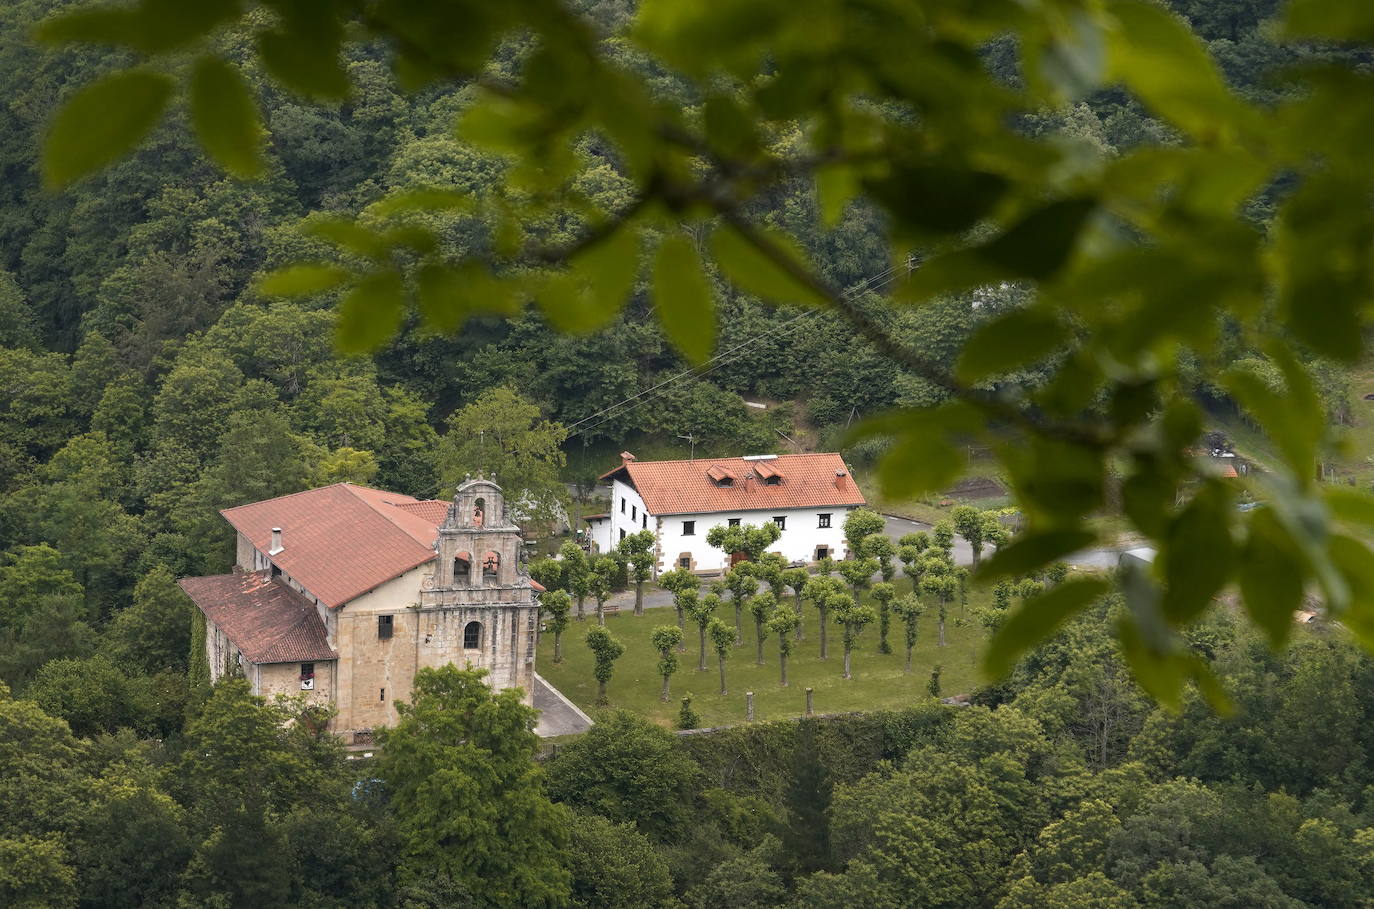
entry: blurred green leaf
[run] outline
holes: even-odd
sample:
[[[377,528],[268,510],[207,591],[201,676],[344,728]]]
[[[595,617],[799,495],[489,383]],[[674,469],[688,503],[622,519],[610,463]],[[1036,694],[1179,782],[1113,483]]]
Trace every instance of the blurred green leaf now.
[[[336,335],[336,345],[344,354],[363,354],[372,352],[386,344],[395,334],[400,325],[404,311],[403,283],[399,274],[393,271],[371,273],[362,278],[340,303]]]
[[[173,86],[171,78],[163,74],[140,69],[115,72],[80,90],[58,111],[44,147],[43,164],[45,182],[49,188],[59,188],[98,169],[126,153],[150,132],[159,120],[171,97]]]
[[[349,219],[327,217],[310,220],[302,229],[305,233],[328,241],[342,249],[376,261],[386,260],[392,249],[382,235]]]
[[[864,184],[871,195],[891,211],[907,229],[920,234],[951,234],[967,229],[989,214],[1009,189],[1008,181],[1000,175],[943,165],[895,162],[887,177],[867,179]]]
[[[984,672],[989,678],[1000,679],[1010,670],[1020,656],[1046,639],[1074,615],[1086,608],[1110,590],[1110,583],[1102,578],[1090,577],[1069,579],[1026,602],[1023,606],[1012,613],[990,641],[983,659]]]
[[[670,342],[691,362],[697,364],[704,362],[715,348],[716,320],[713,296],[694,245],[690,239],[681,235],[672,235],[665,238],[660,245],[654,267],[654,300],[659,319]]]
[[[987,376],[1006,372],[1037,361],[1062,348],[1069,332],[1053,313],[1037,308],[1021,308],[981,325],[965,344],[956,369],[957,376],[965,382],[975,382]]]
[[[322,264],[300,264],[277,269],[265,277],[258,285],[259,293],[271,297],[296,297],[313,295],[332,289],[348,281],[352,273],[338,265]]]
[[[1096,541],[1096,534],[1087,530],[1061,530],[1049,531],[1027,530],[1007,545],[1000,548],[988,559],[981,563],[976,574],[976,579],[982,583],[1004,578],[1033,573],[1066,556],[1085,548]]]
[[[1223,134],[1234,134],[1241,128],[1248,132],[1254,128],[1254,113],[1229,92],[1215,63],[1181,18],[1163,6],[1141,0],[1118,0],[1107,7],[1119,23],[1110,40],[1110,69],[1113,76],[1126,84],[1153,112],[1197,138],[1212,142]]]
[[[469,211],[475,206],[471,195],[451,190],[433,189],[417,189],[391,195],[370,207],[368,211],[382,217],[417,211]]]
[[[727,279],[744,292],[776,303],[789,304],[825,304],[825,298],[755,246],[736,229],[724,224],[712,233],[710,243],[712,255]],[[791,237],[771,229],[759,229],[765,240],[800,271],[808,270],[807,261],[804,253]]]
[[[351,85],[339,59],[340,48],[337,40],[330,40],[329,30],[322,29],[305,37],[301,33],[263,32],[258,35],[258,53],[263,64],[274,77],[287,87],[305,96],[326,100],[344,99],[349,93]]]
[[[262,134],[257,105],[249,87],[236,68],[224,60],[212,57],[202,57],[196,64],[192,72],[190,92],[192,122],[204,149],[228,171],[238,177],[249,178],[259,175],[264,167],[258,150]]]
[[[37,31],[38,39],[47,42],[76,42],[110,44],[127,47],[145,54],[162,53],[190,43],[210,33],[217,25],[240,16],[242,9],[239,0],[143,0],[139,5],[119,8],[85,8],[62,13],[41,24]]]
[[[1163,562],[1164,593],[1161,608],[1171,622],[1178,624],[1192,620],[1204,610],[1230,577],[1238,550],[1231,534],[1232,496],[1220,482],[1213,481],[1206,484],[1168,525],[1160,557]]]
[[[1293,625],[1293,614],[1301,606],[1307,567],[1295,554],[1293,542],[1270,509],[1259,509],[1250,513],[1246,543],[1241,553],[1240,584],[1246,610],[1255,622],[1268,636],[1271,646],[1277,649],[1285,644]]]
[[[831,166],[818,169],[815,178],[822,225],[828,229],[832,229],[838,225],[848,204],[857,194],[859,188],[857,178],[851,168],[840,166]]]
[[[1059,270],[1068,258],[1087,219],[1096,209],[1095,199],[1072,198],[1055,201],[1028,214],[979,251],[980,257],[1010,275],[1038,280],[1046,278]]]
[[[455,332],[469,316],[481,314],[514,315],[518,308],[514,284],[493,276],[486,266],[480,262],[469,261],[456,266],[439,263],[428,263],[420,269],[417,276],[417,292],[419,308],[428,325],[444,332]]]
[[[1299,38],[1333,38],[1353,41],[1368,42],[1374,41],[1374,5],[1346,0],[1289,0],[1283,30],[1289,36]]]
[[[614,233],[580,252],[572,259],[571,266],[582,278],[599,304],[611,313],[619,312],[633,289],[641,268],[641,240],[639,230],[632,225],[621,225]]]

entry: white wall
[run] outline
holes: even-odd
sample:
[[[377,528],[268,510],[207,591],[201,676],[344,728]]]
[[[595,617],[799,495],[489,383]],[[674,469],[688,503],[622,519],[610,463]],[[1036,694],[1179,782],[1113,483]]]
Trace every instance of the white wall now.
[[[653,516],[647,514],[642,498],[634,488],[618,479],[612,483],[612,499],[608,524],[608,542],[601,551],[617,546],[622,536],[622,530],[626,536],[646,528],[651,529],[654,523]],[[622,502],[624,510],[622,514]]]
[[[691,553],[696,571],[721,571],[728,567],[729,555],[709,545],[706,540],[707,532],[714,526],[727,524],[730,519],[739,518],[742,524],[761,525],[780,515],[786,518],[784,532],[769,551],[780,552],[789,561],[812,562],[817,545],[829,546],[833,557],[842,558],[845,552],[843,533],[844,520],[851,508],[843,506],[827,506],[822,508],[727,512],[662,516],[658,518],[659,532],[660,571],[676,569],[681,553]],[[831,514],[831,527],[826,529],[818,528],[818,514]],[[684,521],[695,521],[693,536],[683,536],[682,531]],[[654,526],[655,519],[650,517],[650,527]]]

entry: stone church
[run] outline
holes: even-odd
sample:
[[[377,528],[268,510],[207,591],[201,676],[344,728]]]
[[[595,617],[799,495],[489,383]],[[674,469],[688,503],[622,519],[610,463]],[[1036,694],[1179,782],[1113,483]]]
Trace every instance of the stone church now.
[[[537,596],[542,589],[524,572],[521,530],[509,518],[501,489],[489,480],[464,481],[451,502],[428,500],[342,483],[224,510],[222,514],[237,532],[237,562],[232,574],[182,579],[179,584],[205,616],[207,657],[213,681],[229,673],[242,674],[258,695],[299,695],[337,709],[331,728],[349,744],[370,744],[373,730],[397,722],[396,702],[408,699],[416,670],[453,663],[488,669],[488,681],[497,689],[520,688],[530,704],[539,624]]]

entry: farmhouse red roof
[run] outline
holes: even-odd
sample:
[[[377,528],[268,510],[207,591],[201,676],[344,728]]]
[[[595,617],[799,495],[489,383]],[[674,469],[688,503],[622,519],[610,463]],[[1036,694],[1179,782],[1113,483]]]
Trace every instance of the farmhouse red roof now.
[[[282,551],[270,556],[273,562],[329,607],[335,608],[433,558],[437,527],[447,511],[448,502],[425,500],[346,483],[341,483],[224,510],[220,513],[260,551],[269,553],[273,528],[282,528]]]
[[[248,661],[255,663],[309,662],[338,659],[337,653],[329,647],[324,626],[316,609],[309,600],[286,584],[272,578],[269,570],[182,579],[178,583],[210,621],[223,632]]]
[[[603,475],[602,480],[614,477],[630,482],[640,494],[650,515],[661,515],[862,505],[867,502],[838,453],[815,453],[779,456],[762,461],[739,458],[724,458],[647,462],[630,459]],[[756,465],[767,464],[764,473],[778,476],[777,483],[766,483],[757,474]],[[723,486],[712,478],[725,475],[735,477],[733,483]]]

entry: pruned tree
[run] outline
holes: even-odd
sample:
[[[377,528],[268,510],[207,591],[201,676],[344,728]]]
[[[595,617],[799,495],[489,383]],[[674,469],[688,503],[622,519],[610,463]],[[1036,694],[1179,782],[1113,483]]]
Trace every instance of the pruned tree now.
[[[922,593],[935,601],[938,619],[938,633],[937,646],[946,646],[945,635],[945,625],[947,618],[947,607],[957,593],[958,582],[951,567],[947,573],[928,572],[921,582]]]
[[[891,582],[884,581],[873,584],[870,595],[873,601],[878,604],[877,610],[879,629],[879,652],[883,654],[891,654],[891,648],[888,642],[888,634],[890,622],[889,608],[896,595],[896,588]]]
[[[823,660],[828,658],[828,638],[827,633],[830,602],[834,595],[844,593],[844,584],[836,578],[824,576],[816,576],[811,578],[803,588],[803,598],[813,604],[819,613],[819,623],[820,643],[819,658]]]
[[[753,562],[758,560],[768,547],[780,538],[782,531],[775,523],[769,521],[761,525],[743,524],[731,526],[727,525],[715,525],[707,531],[706,540],[709,545],[722,550],[727,557],[741,552],[747,561]]]
[[[698,626],[700,645],[698,671],[706,671],[706,639],[708,626],[716,616],[716,612],[722,602],[719,596],[713,592],[700,598],[694,590],[683,601],[683,608],[687,617]]]
[[[635,584],[635,596],[634,615],[638,616],[643,615],[643,601],[644,585],[652,576],[655,560],[654,549],[657,542],[653,531],[646,529],[627,535],[616,547],[626,559],[631,581]]]
[[[771,591],[762,591],[749,598],[747,602],[749,611],[754,620],[756,628],[757,649],[756,662],[759,666],[764,664],[764,657],[763,653],[767,622],[778,604]]]
[[[555,664],[562,663],[561,636],[570,624],[571,596],[564,590],[548,590],[539,595],[538,604],[547,628],[554,635],[554,647],[553,660]]]
[[[669,699],[670,676],[678,669],[677,657],[673,651],[683,640],[683,630],[676,625],[663,625],[655,628],[651,633],[651,644],[658,651],[660,658],[656,668],[663,681],[660,700],[666,703]]]
[[[563,578],[562,585],[576,600],[576,617],[579,622],[585,618],[584,603],[591,590],[592,579],[589,561],[586,553],[576,543],[568,542],[560,546],[559,557],[563,565]]]
[[[786,584],[783,575],[787,568],[787,561],[781,554],[765,552],[752,564],[753,574],[761,581],[769,586],[777,600],[781,601],[786,591]]]
[[[868,508],[858,508],[848,513],[844,521],[843,529],[844,537],[848,548],[849,558],[855,559],[864,558],[863,544],[868,536],[884,532],[885,520],[882,515]]]
[[[770,632],[778,635],[780,662],[780,684],[784,687],[788,685],[787,674],[787,661],[794,644],[791,636],[797,627],[800,621],[795,611],[791,608],[784,604],[776,604],[767,621],[767,627]]]
[[[948,558],[952,558],[955,530],[953,523],[948,518],[937,522],[932,528],[931,535],[931,549]]]
[[[720,677],[720,695],[728,694],[726,679],[726,662],[735,643],[736,638],[735,631],[729,625],[718,618],[714,618],[708,623],[707,631],[711,639],[713,648],[717,657]]]
[[[897,547],[888,536],[882,533],[876,533],[865,537],[861,545],[862,556],[867,559],[875,560],[878,564],[878,569],[884,581],[891,582],[895,574],[895,566],[892,561],[897,552]]]
[[[815,575],[823,577],[828,577],[834,573],[836,564],[836,560],[832,557],[827,555],[827,556],[817,561],[815,566],[816,570]]]
[[[924,611],[919,600],[915,594],[906,594],[892,601],[892,609],[902,621],[904,626],[905,661],[904,672],[911,673],[912,653],[918,639],[918,621]]]
[[[659,583],[662,588],[673,594],[678,624],[685,632],[685,603],[684,596],[689,593],[695,596],[701,585],[698,577],[687,569],[679,568],[662,573],[659,577]]]
[[[898,548],[898,557],[902,563],[904,575],[910,580],[913,593],[919,591],[919,584],[922,573],[921,561],[922,551],[913,546],[904,545]]]
[[[548,591],[567,590],[565,575],[565,562],[551,557],[544,557],[530,562],[528,569],[530,577]]]
[[[595,600],[598,625],[605,625],[604,605],[611,595],[616,578],[621,575],[622,571],[619,561],[607,555],[596,557],[591,563],[588,581],[588,590]]]
[[[795,610],[798,620],[795,632],[795,636],[798,643],[804,639],[803,590],[810,577],[805,568],[798,567],[785,569],[782,573],[782,580],[784,585],[791,590],[795,601]]]
[[[851,588],[852,595],[856,602],[861,601],[863,591],[871,585],[873,576],[878,573],[879,568],[876,560],[864,558],[843,561],[839,566],[841,575]]]
[[[726,588],[730,592],[732,605],[734,609],[736,634],[736,645],[742,645],[742,617],[745,600],[757,591],[758,583],[752,572],[750,563],[739,563],[730,569],[723,578]]]
[[[972,506],[962,505],[955,507],[950,513],[950,521],[954,529],[969,545],[972,552],[972,564],[975,570],[979,564],[986,540],[985,533],[987,529],[984,512]]]
[[[604,626],[598,625],[588,629],[584,638],[587,645],[592,652],[594,660],[594,676],[598,683],[598,694],[597,703],[604,706],[608,703],[607,692],[607,685],[613,674],[615,661],[623,655],[625,648]]]
[[[876,612],[869,606],[857,603],[852,597],[845,593],[831,594],[829,605],[835,620],[843,629],[843,678],[851,679],[851,660],[852,648],[863,629],[877,619]]]

